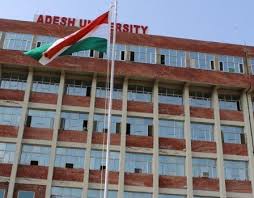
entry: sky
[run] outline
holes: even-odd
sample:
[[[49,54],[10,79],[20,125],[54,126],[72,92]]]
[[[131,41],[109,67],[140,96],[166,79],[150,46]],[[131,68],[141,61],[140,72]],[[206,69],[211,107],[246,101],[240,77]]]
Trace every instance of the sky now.
[[[145,25],[149,26],[149,34],[201,40],[222,42],[249,45],[254,46],[254,0],[118,0],[118,22],[133,24]],[[35,14],[45,14],[87,19],[94,19],[109,8],[110,0],[74,0],[70,1],[64,0],[2,0],[0,8],[0,18],[4,18],[29,21],[32,21]]]

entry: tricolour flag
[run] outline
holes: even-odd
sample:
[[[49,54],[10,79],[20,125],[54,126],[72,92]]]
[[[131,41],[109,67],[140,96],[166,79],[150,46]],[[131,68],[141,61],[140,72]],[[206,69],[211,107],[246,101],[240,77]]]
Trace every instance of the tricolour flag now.
[[[70,55],[75,52],[86,50],[95,50],[101,52],[107,52],[107,45],[109,22],[108,23],[109,15],[108,11],[97,18],[89,24],[75,32],[63,38],[58,39],[53,43],[44,45],[40,47],[31,50],[24,53],[27,55],[37,60],[42,64],[45,65],[50,62],[54,59],[59,56],[66,55]]]

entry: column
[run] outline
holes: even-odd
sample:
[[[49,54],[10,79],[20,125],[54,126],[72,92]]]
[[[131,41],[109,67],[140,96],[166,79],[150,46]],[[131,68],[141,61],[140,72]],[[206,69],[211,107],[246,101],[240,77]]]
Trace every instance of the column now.
[[[153,92],[153,165],[152,163],[153,171],[153,198],[158,198],[159,194],[159,98],[158,100],[159,84],[157,80],[154,85]]]
[[[2,35],[0,39],[0,49],[2,49],[4,44],[5,37],[6,33],[4,32],[2,32]]]
[[[226,192],[225,181],[224,170],[223,151],[222,139],[221,135],[220,118],[219,102],[218,95],[217,87],[216,86],[213,90],[212,97],[212,101],[214,112],[214,137],[216,142],[217,156],[217,170],[219,179],[220,195],[221,198],[226,198]]]
[[[9,182],[7,198],[13,198],[13,196],[15,184],[17,170],[21,154],[22,146],[22,141],[24,130],[27,114],[30,95],[32,84],[33,73],[33,69],[31,67],[28,75],[27,84],[25,91],[24,98],[24,100],[22,106],[22,110],[21,115],[18,132],[18,135],[16,145],[15,159],[13,164],[10,178],[10,182]]]
[[[124,196],[124,182],[125,166],[125,162],[126,144],[126,133],[127,115],[127,111],[128,93],[128,79],[126,78],[125,77],[123,86],[122,105],[122,109],[121,128],[121,137],[120,148],[120,152],[119,159],[120,157],[119,172],[118,191],[118,198],[123,198]]]
[[[190,119],[190,113],[189,94],[189,88],[188,84],[185,84],[183,93],[184,109],[185,120],[184,125],[184,129],[186,145],[186,167],[187,185],[187,198],[193,198],[193,190],[192,171],[192,157],[191,142],[191,138]]]
[[[46,192],[45,196],[48,197],[50,197],[51,193],[52,182],[53,178],[54,165],[56,152],[57,141],[59,128],[61,120],[62,99],[63,97],[64,91],[65,77],[65,73],[63,72],[62,71],[61,76],[59,86],[57,102],[53,129],[53,133],[51,149],[49,165],[48,172],[47,181]]]
[[[90,101],[90,105],[88,121],[88,125],[87,140],[87,146],[86,151],[85,164],[84,162],[85,169],[83,183],[83,187],[82,198],[87,198],[88,194],[89,173],[90,163],[90,157],[92,141],[93,126],[94,114],[95,107],[96,93],[96,88],[97,78],[96,74],[94,74],[92,82],[91,94]]]
[[[253,116],[252,105],[251,101],[252,100],[248,101],[248,96],[251,100],[251,96],[250,95],[247,96],[246,92],[243,92],[241,96],[241,100],[244,117],[244,134],[247,136],[245,137],[246,141],[248,150],[249,166],[249,179],[251,182],[252,189],[254,189],[254,161],[253,150],[253,146],[251,130],[253,130],[253,124],[252,126],[250,122],[250,118],[249,114],[252,114],[252,118]],[[254,190],[252,190],[252,195],[254,198]],[[249,101],[249,109],[248,107],[248,103]],[[253,118],[252,121],[253,123]]]

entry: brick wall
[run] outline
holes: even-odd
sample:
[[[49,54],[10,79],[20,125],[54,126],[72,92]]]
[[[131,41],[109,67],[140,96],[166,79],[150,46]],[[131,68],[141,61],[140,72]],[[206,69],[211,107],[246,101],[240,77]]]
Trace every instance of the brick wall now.
[[[135,112],[148,113],[153,113],[153,103],[145,102],[132,101],[128,101],[127,106],[127,111]]]
[[[241,111],[224,110],[223,110],[220,110],[220,119],[223,120],[238,121],[244,121],[243,116],[243,112]]]
[[[0,162],[0,176],[6,177],[10,177],[12,168],[12,164],[1,164]]]
[[[76,96],[64,95],[63,98],[63,105],[75,106],[88,107],[90,106],[90,97],[82,96]]]
[[[17,173],[17,177],[31,178],[38,179],[47,179],[48,169],[48,167],[40,166],[35,166],[23,165],[19,165],[18,168]]]
[[[106,139],[107,141],[107,133],[105,133],[93,132],[92,137],[92,143],[95,144],[103,144],[103,140],[105,145],[107,143]],[[122,135],[118,134],[111,133],[110,136],[110,144],[113,145],[120,145],[120,140],[121,136]]]
[[[215,191],[219,191],[219,179],[205,178],[193,178],[193,189],[196,190]]]
[[[69,181],[83,182],[84,173],[84,169],[73,169],[63,168],[55,167],[54,169],[53,178],[54,180]]]
[[[223,146],[223,152],[224,154],[233,155],[237,155],[248,156],[248,154],[247,145],[245,144],[238,144],[224,143]]]
[[[24,91],[16,90],[0,89],[0,99],[3,100],[8,100],[19,101],[23,101],[24,95]]]
[[[131,135],[127,135],[126,138],[126,146],[129,147],[138,147],[149,148],[153,148],[153,137],[149,136],[139,136]]]
[[[58,141],[70,142],[85,143],[86,143],[87,139],[87,132],[85,131],[75,131],[65,130],[63,131],[59,131],[58,136]]]
[[[159,187],[162,188],[173,188],[186,189],[187,187],[187,178],[184,176],[159,176]]]
[[[32,92],[30,96],[30,101],[36,103],[54,104],[58,103],[57,102],[57,94],[45,93]]]
[[[52,140],[53,133],[53,129],[41,128],[35,128],[29,127],[25,127],[23,137],[25,139],[29,139],[46,140]]]
[[[106,109],[108,105],[108,101],[103,98],[96,98],[95,105],[96,108],[105,109],[105,102],[106,104]],[[117,100],[113,99],[112,102],[112,109],[117,110],[121,110],[122,108],[122,100]]]
[[[18,127],[13,126],[1,125],[0,126],[0,135],[1,137],[5,137],[16,138],[18,133]]]
[[[100,184],[102,180],[103,184],[104,184],[105,173],[104,171],[94,170],[90,170],[89,173],[89,183],[98,183]],[[119,173],[117,172],[111,172],[110,170],[109,175],[109,179],[108,177],[109,184],[118,184]]]
[[[183,139],[166,138],[159,138],[159,148],[162,149],[178,150],[185,150],[186,146],[185,145],[185,140]]]
[[[183,116],[184,114],[184,107],[179,105],[162,104],[161,104],[159,104],[159,113],[162,114],[174,115]]]
[[[137,186],[148,187],[152,187],[153,185],[153,176],[152,174],[148,174],[132,173],[125,173],[125,177],[124,182],[125,185]]]
[[[247,193],[251,193],[252,192],[251,183],[250,181],[245,181],[229,180],[224,181],[226,182],[226,191],[229,192]]]
[[[216,142],[200,141],[192,140],[191,143],[192,147],[192,151],[195,152],[199,152],[212,153],[216,153]]]
[[[192,117],[203,118],[212,119],[214,118],[214,114],[213,109],[209,108],[204,108],[194,107],[190,107],[190,116]]]

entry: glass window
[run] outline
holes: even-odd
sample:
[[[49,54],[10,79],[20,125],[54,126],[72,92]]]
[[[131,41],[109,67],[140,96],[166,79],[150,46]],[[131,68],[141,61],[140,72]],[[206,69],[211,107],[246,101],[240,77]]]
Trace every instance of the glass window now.
[[[103,197],[104,190],[103,189],[101,190],[93,189],[89,189],[88,192],[88,198],[98,198]],[[108,198],[117,198],[117,191],[115,191],[109,190],[108,193]]]
[[[21,108],[15,107],[6,107],[0,106],[0,123],[1,125],[18,126],[19,124],[20,119],[21,115]]]
[[[35,75],[33,80],[32,89],[33,92],[51,93],[53,93],[57,94],[58,92],[60,78],[59,77],[47,76],[37,76]]]
[[[67,79],[65,83],[65,93],[66,95],[81,96],[90,96],[91,92],[91,83],[86,81],[79,80],[75,80]]]
[[[52,111],[42,110],[29,109],[28,113],[27,122],[27,127],[42,128],[53,128],[55,114],[56,113]]]
[[[209,70],[213,70],[215,67],[214,62],[215,64],[215,56],[210,54],[203,53],[197,52],[192,52],[191,51],[190,56],[191,67],[200,69]]]
[[[142,63],[146,63],[153,64],[155,63],[155,48],[150,47],[138,46],[131,45],[127,46],[127,51],[132,52],[134,56],[132,60],[131,61]],[[129,58],[131,58],[130,56]]]
[[[138,192],[124,192],[124,198],[152,198],[152,193]]]
[[[40,47],[47,44],[51,44],[57,40],[57,38],[50,36],[37,36],[35,37],[36,47]]]
[[[165,88],[159,88],[159,103],[166,104],[182,105],[183,103],[182,91],[181,90],[177,90]]]
[[[71,112],[62,112],[61,115],[61,124],[60,128],[64,130],[82,131],[87,131],[88,114],[87,113]]]
[[[129,85],[128,90],[128,101],[135,101],[148,102],[152,102],[152,88],[150,88],[142,86]]]
[[[159,137],[171,138],[175,138],[182,139],[184,138],[184,123],[183,121],[169,120],[159,120]]]
[[[159,198],[184,198],[187,196],[179,195],[171,195],[163,194],[159,194]]]
[[[4,42],[3,49],[18,50],[22,51],[26,51],[30,50],[32,45],[32,41],[33,35],[28,34],[14,33],[7,32],[5,36],[5,38]]]
[[[21,90],[25,90],[26,88],[27,77],[27,73],[17,72],[7,71],[3,71],[1,77],[1,88],[4,89]]]
[[[15,158],[16,144],[10,143],[4,143],[0,142],[0,163],[9,163],[9,164],[13,163]]]
[[[194,107],[200,107],[207,108],[211,108],[211,97],[208,93],[200,92],[190,92],[190,105]]]
[[[148,154],[130,153],[126,153],[125,167],[125,171],[127,172],[136,173],[152,173],[152,155]]]
[[[153,123],[152,119],[148,118],[142,118],[132,117],[128,117],[127,120],[127,135],[131,135],[146,136],[152,136],[153,127]]]
[[[73,53],[72,56],[85,57],[92,57],[94,56],[90,56],[92,50],[93,53],[92,49],[91,51],[89,50],[84,50],[86,51],[81,51]]]
[[[162,175],[179,176],[184,176],[185,174],[185,159],[184,157],[168,156],[159,156],[159,174]]]
[[[220,71],[235,73],[244,73],[244,62],[242,57],[228,56],[219,56],[219,61]]]
[[[161,60],[160,59],[161,64],[164,64],[168,66],[183,67],[187,66],[186,65],[186,52],[178,50],[164,49],[160,49],[159,52]]]
[[[115,47],[115,60],[122,61],[126,60],[125,59],[126,53],[125,55],[126,46],[122,44],[116,44]]]
[[[98,84],[96,88],[96,97],[99,98],[109,98],[109,92],[110,90],[108,86],[108,89],[104,83],[98,83]],[[120,85],[115,84],[114,86],[112,98],[118,100],[122,100],[122,86]]]
[[[245,144],[245,138],[243,130],[243,127],[232,126],[222,125],[221,128],[223,138],[225,143],[230,143],[241,144]]]
[[[107,167],[105,167],[106,163],[106,151],[97,150],[93,150],[91,151],[90,162],[90,169],[93,170],[103,170]],[[110,151],[109,162],[109,170],[112,171],[118,171],[119,169],[119,152]]]
[[[19,191],[18,194],[18,198],[34,198],[35,197],[35,193],[31,191]]]
[[[214,129],[213,124],[196,123],[191,123],[191,128],[192,140],[209,141],[214,141]]]
[[[192,162],[193,176],[194,177],[204,177],[215,178],[217,177],[216,164],[216,160],[211,159],[193,158]]]
[[[48,166],[49,164],[50,151],[50,147],[43,146],[27,145],[23,145],[22,147],[22,151],[21,155],[20,164],[31,165]]]
[[[248,162],[244,161],[234,161],[224,160],[224,167],[225,175],[225,179],[232,180],[248,180]]]
[[[85,150],[86,149],[70,148],[63,148],[59,147],[55,149],[57,150],[56,151],[55,165],[56,167],[71,168],[84,168]]]
[[[239,96],[225,95],[219,95],[219,101],[220,109],[231,110],[240,111],[241,109],[240,101],[240,97]]]
[[[82,196],[82,189],[77,188],[61,187],[52,187],[51,192],[51,198],[81,198]]]
[[[107,118],[108,120],[107,116],[106,116],[99,114],[95,114],[94,117],[94,124],[95,126],[94,131],[99,132],[105,132],[109,131],[106,129],[108,128],[107,123]],[[109,132],[114,133],[120,133],[121,121],[121,116],[111,116],[111,131]]]
[[[4,198],[5,196],[5,190],[4,189],[0,189],[0,198]]]

